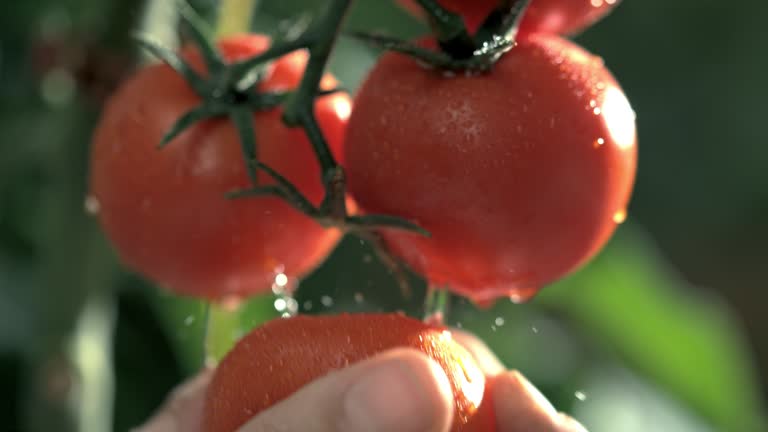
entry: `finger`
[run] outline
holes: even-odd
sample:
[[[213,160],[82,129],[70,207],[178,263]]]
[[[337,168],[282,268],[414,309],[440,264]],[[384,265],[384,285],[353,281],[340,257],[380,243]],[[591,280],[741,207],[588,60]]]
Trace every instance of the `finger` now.
[[[507,370],[495,354],[491,351],[483,341],[470,333],[456,329],[451,329],[453,339],[465,348],[474,358],[480,368],[486,376],[493,377]]]
[[[494,405],[497,417],[498,432],[587,432],[578,422],[563,414],[558,413],[548,400],[525,378],[518,372],[512,371],[498,375],[493,379],[492,386]]]
[[[441,367],[419,351],[408,349],[397,349],[330,374],[313,382],[283,401],[257,416],[239,430],[239,432],[294,432],[311,430],[317,432],[401,431],[406,432],[447,432],[450,427],[454,410],[452,392],[448,379]]]
[[[586,428],[580,423],[571,417],[563,413],[560,413],[559,425],[562,428],[557,430],[564,432],[588,432]]]
[[[206,389],[212,377],[212,370],[205,370],[175,389],[168,397],[156,414],[141,427],[137,428],[132,432],[176,432],[181,431],[198,432],[200,428],[201,417]]]

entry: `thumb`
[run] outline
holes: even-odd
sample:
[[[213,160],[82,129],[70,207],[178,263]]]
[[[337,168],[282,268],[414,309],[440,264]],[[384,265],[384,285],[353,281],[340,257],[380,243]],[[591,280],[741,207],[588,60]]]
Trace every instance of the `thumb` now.
[[[311,430],[318,432],[400,431],[405,432],[447,432],[451,425],[454,408],[451,387],[443,369],[422,353],[411,349],[396,349],[329,374],[311,383],[289,397],[255,417],[241,428],[238,432],[294,432]]]

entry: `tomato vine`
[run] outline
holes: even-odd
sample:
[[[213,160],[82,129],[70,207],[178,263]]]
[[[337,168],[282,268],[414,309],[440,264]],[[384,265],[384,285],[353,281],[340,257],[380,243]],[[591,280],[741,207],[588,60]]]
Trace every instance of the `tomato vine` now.
[[[295,38],[277,40],[264,52],[251,58],[226,65],[218,54],[204,23],[186,3],[180,2],[181,17],[190,30],[191,39],[200,52],[210,75],[206,78],[197,73],[177,54],[150,39],[140,37],[141,44],[183,76],[190,86],[203,100],[202,105],[183,115],[166,135],[160,145],[166,145],[187,128],[202,120],[217,117],[229,117],[239,131],[243,154],[252,187],[230,193],[229,198],[275,196],[282,198],[296,209],[324,225],[352,231],[364,231],[374,228],[392,228],[413,231],[429,237],[428,232],[413,222],[392,215],[378,214],[353,215],[348,207],[344,169],[335,159],[319,126],[313,108],[315,99],[336,90],[322,91],[319,86],[343,22],[352,0],[332,0],[323,15]],[[357,38],[386,49],[402,52],[434,67],[447,70],[480,71],[488,70],[502,54],[514,46],[514,36],[522,15],[531,0],[502,0],[474,36],[470,35],[460,15],[447,10],[434,0],[418,0],[428,17],[442,50],[434,51],[394,38],[363,33],[353,33]],[[250,117],[252,111],[273,109],[278,106],[283,106],[283,122],[289,127],[300,127],[305,131],[321,168],[321,181],[325,189],[325,196],[319,206],[315,206],[288,180],[277,171],[257,158],[255,136]],[[268,63],[284,55],[305,49],[310,53],[300,85],[295,91],[280,93],[258,93],[254,91],[259,81],[262,68]],[[258,185],[255,175],[260,169],[275,182],[269,185]]]

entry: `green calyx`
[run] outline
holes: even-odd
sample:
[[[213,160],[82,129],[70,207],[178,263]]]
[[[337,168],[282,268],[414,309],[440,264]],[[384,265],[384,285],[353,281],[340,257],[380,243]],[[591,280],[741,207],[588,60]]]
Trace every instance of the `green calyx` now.
[[[143,47],[178,73],[201,99],[201,104],[181,116],[164,136],[158,146],[161,150],[187,129],[201,121],[216,118],[228,118],[238,130],[245,165],[251,184],[248,189],[228,193],[229,198],[272,196],[280,198],[324,226],[335,227],[350,231],[362,232],[376,228],[391,228],[405,230],[428,236],[428,232],[414,223],[394,216],[384,215],[349,215],[346,203],[346,180],[343,168],[334,160],[314,113],[315,99],[343,90],[319,90],[319,84],[338,33],[338,27],[352,0],[332,0],[324,17],[311,25],[305,25],[296,37],[276,38],[267,50],[253,57],[234,63],[225,63],[211,39],[207,25],[185,1],[179,0],[182,22],[188,30],[191,41],[199,51],[208,74],[204,77],[196,71],[177,53],[149,38],[140,36],[136,38]],[[288,127],[303,128],[320,163],[325,196],[320,205],[316,206],[284,176],[258,159],[253,113],[278,108],[283,107],[283,122]],[[265,92],[258,89],[268,63],[299,49],[309,49],[310,57],[299,87],[291,92]],[[257,171],[263,171],[275,183],[261,186],[257,180]]]
[[[360,32],[353,33],[352,36],[379,48],[404,54],[429,67],[452,72],[482,72],[490,70],[502,55],[514,47],[516,34],[523,16],[531,0],[500,0],[498,5],[490,14],[474,35],[469,33],[461,16],[440,6],[436,0],[416,0],[426,14],[439,46],[439,50],[428,49],[408,41],[386,36]]]

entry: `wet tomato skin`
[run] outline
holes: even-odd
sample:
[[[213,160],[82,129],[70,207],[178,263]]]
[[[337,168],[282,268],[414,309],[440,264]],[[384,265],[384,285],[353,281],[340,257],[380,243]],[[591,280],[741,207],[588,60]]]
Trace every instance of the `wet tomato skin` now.
[[[530,5],[526,12],[520,27],[520,33],[524,34],[538,32],[543,32],[557,34],[574,34],[582,31],[602,18],[610,12],[619,4],[620,0],[532,0]],[[498,0],[440,0],[439,2],[443,7],[462,15],[469,30],[474,31],[479,27],[488,15],[498,4]],[[417,15],[423,14],[420,8],[413,0],[400,0],[400,4],[408,10]]]
[[[244,296],[269,289],[277,273],[298,277],[311,270],[323,260],[339,240],[340,232],[325,229],[277,198],[270,197],[229,200],[225,194],[249,186],[237,131],[228,119],[209,120],[193,126],[161,150],[155,148],[178,118],[201,102],[179,75],[164,64],[143,67],[119,88],[108,102],[93,137],[91,159],[90,192],[98,207],[98,219],[122,260],[127,266],[175,293],[217,300],[232,296]],[[259,158],[282,173],[317,204],[323,195],[318,166],[309,143],[301,130],[287,128],[282,125],[280,109],[257,113],[253,117]],[[341,93],[318,99],[316,110],[319,122],[333,151],[339,156],[351,100]],[[266,91],[278,91],[295,87],[299,81],[308,55],[298,52],[275,61],[260,88]],[[229,61],[246,58],[268,49],[269,39],[259,35],[241,35],[222,40],[219,45],[224,58]],[[205,73],[201,58],[194,49],[186,49],[183,54],[199,72]],[[323,87],[335,86],[335,80],[327,75]],[[259,173],[260,184],[269,184],[271,180]]]
[[[301,316],[270,321],[245,336],[220,363],[207,390],[203,419],[203,432],[233,432],[258,413],[281,401],[310,382],[333,371],[366,359],[393,348],[408,347],[422,351],[442,367],[451,383],[456,408],[452,432],[492,432],[496,429],[493,407],[490,401],[481,401],[486,379],[470,354],[452,339],[450,333],[443,327],[428,325],[420,321],[397,314],[343,314],[336,316]]]
[[[393,230],[381,232],[390,249],[434,285],[445,286],[484,305],[502,296],[525,301],[542,287],[579,267],[598,252],[625,217],[636,170],[635,115],[618,84],[599,59],[569,41],[555,36],[539,34],[521,37],[519,45],[506,54],[489,74],[448,76],[424,68],[405,56],[386,53],[372,70],[359,91],[347,131],[345,157],[350,191],[364,212],[391,214],[413,220],[432,233],[431,238]]]

